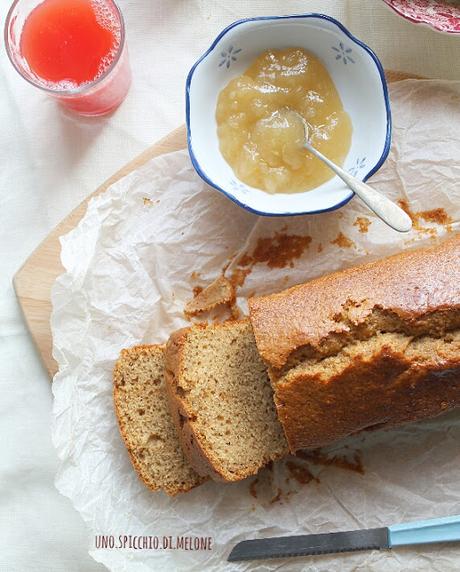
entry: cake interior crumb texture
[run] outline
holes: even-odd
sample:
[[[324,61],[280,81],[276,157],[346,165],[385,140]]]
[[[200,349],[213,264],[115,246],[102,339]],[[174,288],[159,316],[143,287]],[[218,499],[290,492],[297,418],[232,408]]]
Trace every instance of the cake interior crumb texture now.
[[[229,481],[239,480],[255,473],[268,462],[279,458],[287,453],[287,444],[275,411],[273,395],[266,368],[258,353],[250,323],[246,320],[211,325],[206,327],[192,327],[185,336],[178,367],[173,384],[177,399],[181,402],[182,414],[185,413],[193,435],[215,472],[214,477]]]
[[[170,495],[187,491],[199,484],[203,479],[196,474],[185,459],[167,403],[164,378],[164,346],[148,345],[122,350],[114,371],[114,396],[115,408],[121,433],[129,453],[133,465],[139,476],[151,490],[163,490]]]
[[[445,337],[439,338],[427,336],[417,337],[412,337],[400,332],[381,332],[366,340],[360,340],[343,347],[337,354],[323,359],[307,359],[288,371],[283,381],[289,381],[299,374],[306,373],[315,376],[324,383],[349,367],[358,359],[365,361],[370,359],[374,356],[385,351],[407,357],[409,362],[415,362],[421,365],[426,364],[431,364],[436,360],[441,362],[447,359],[454,359],[460,357],[460,331],[456,330],[445,334]]]

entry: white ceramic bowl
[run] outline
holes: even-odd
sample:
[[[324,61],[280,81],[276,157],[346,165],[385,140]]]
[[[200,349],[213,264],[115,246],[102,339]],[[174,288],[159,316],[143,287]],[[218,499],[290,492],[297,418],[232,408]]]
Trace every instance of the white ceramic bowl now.
[[[190,71],[186,83],[186,117],[189,153],[193,164],[198,173],[205,181],[244,208],[257,214],[271,216],[310,214],[333,210],[345,205],[354,195],[337,176],[311,191],[288,194],[270,194],[240,182],[219,151],[215,113],[218,94],[234,76],[240,75],[260,53],[266,50],[300,46],[318,56],[326,67],[341,97],[345,109],[351,117],[353,132],[351,148],[343,166],[364,181],[380,168],[389,153],[391,137],[391,118],[387,87],[382,66],[375,54],[368,47],[355,37],[339,22],[328,16],[317,14],[253,18],[237,21],[224,29]]]

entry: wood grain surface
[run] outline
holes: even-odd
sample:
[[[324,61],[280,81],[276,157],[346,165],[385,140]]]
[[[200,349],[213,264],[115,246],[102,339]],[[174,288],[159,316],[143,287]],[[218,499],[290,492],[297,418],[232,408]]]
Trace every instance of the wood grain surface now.
[[[52,379],[57,370],[57,365],[52,355],[52,339],[50,325],[51,305],[50,296],[52,286],[55,280],[62,272],[59,237],[67,233],[75,227],[86,212],[88,201],[93,197],[105,191],[109,186],[138,168],[154,157],[170,152],[186,148],[186,136],[185,125],[169,133],[165,138],[150,147],[144,152],[113,175],[64,219],[52,231],[30,256],[16,274],[13,281],[16,294],[24,316],[27,326],[46,369]],[[386,75],[389,82],[412,78],[419,79],[403,72],[387,71]]]

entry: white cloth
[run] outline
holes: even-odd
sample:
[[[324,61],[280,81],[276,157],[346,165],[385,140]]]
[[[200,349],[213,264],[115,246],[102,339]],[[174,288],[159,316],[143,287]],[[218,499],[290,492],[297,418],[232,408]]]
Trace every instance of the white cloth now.
[[[64,112],[52,101],[23,81],[11,67],[4,50],[0,50],[0,160],[0,480],[0,572],[89,572],[104,569],[87,556],[88,537],[82,521],[69,502],[55,491],[53,483],[56,466],[56,456],[50,441],[51,394],[49,380],[34,350],[16,302],[11,282],[12,276],[33,249],[59,221],[112,173],[155,141],[184,121],[184,77],[194,61],[223,27],[236,19],[249,16],[313,11],[326,13],[336,17],[377,52],[386,67],[432,77],[459,79],[458,58],[460,39],[437,34],[426,28],[412,25],[400,19],[377,0],[317,1],[233,0],[227,3],[214,0],[119,0],[126,19],[134,82],[127,99],[119,110],[109,118],[82,119]],[[0,0],[2,27],[10,1]]]

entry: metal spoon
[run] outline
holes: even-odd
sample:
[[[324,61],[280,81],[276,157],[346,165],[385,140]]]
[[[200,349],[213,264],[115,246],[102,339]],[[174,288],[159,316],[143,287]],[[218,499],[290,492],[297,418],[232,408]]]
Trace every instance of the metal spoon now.
[[[408,232],[412,227],[412,221],[408,214],[401,208],[384,195],[372,188],[368,185],[350,174],[334,163],[312,146],[309,140],[309,127],[305,119],[296,111],[289,109],[289,111],[293,113],[301,119],[304,128],[305,140],[303,145],[306,149],[323,162],[342,179],[355,194],[382,220],[393,229],[399,232]]]

